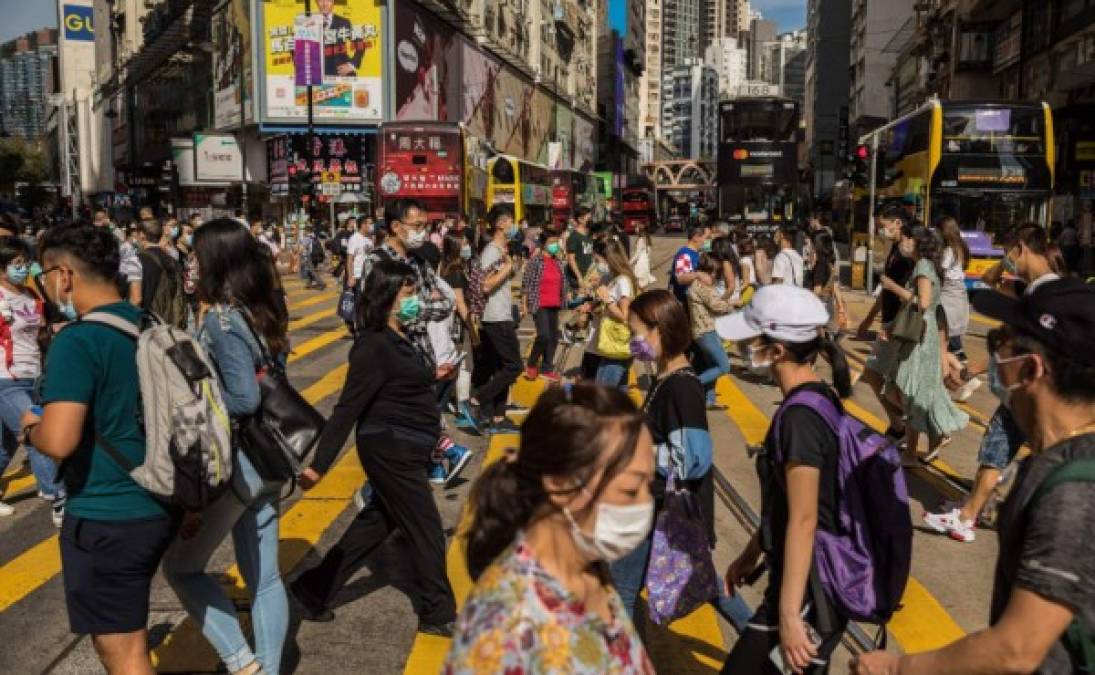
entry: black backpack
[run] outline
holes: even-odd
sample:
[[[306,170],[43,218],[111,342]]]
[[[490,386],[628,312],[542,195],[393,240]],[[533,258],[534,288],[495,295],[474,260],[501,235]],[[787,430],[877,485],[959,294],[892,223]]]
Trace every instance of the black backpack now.
[[[313,266],[319,266],[325,261],[325,255],[322,244],[318,237],[313,236],[311,240],[310,249],[310,258]]]
[[[142,302],[144,308],[156,315],[166,324],[182,329],[187,327],[187,305],[185,297],[182,271],[178,263],[165,254],[155,249],[151,249],[140,254],[141,263],[147,262],[157,266],[159,273],[159,278],[151,297]]]

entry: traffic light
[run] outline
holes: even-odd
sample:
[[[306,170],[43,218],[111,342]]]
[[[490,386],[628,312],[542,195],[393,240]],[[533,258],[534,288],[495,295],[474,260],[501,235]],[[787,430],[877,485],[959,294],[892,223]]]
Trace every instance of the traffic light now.
[[[871,157],[871,152],[869,147],[864,144],[859,144],[855,149],[851,158],[850,173],[849,177],[854,185],[861,188],[866,188],[869,184]]]

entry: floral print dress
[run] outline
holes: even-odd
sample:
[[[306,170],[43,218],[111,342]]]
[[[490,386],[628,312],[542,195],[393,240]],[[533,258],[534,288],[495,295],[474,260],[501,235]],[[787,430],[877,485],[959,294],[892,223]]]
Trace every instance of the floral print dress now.
[[[477,673],[502,673],[509,675],[540,673],[609,674],[654,673],[654,668],[616,592],[609,588],[609,605],[615,619],[611,624],[590,610],[540,565],[522,535],[517,542],[501,555],[481,576],[463,608],[457,621],[453,643],[442,672],[446,675]]]

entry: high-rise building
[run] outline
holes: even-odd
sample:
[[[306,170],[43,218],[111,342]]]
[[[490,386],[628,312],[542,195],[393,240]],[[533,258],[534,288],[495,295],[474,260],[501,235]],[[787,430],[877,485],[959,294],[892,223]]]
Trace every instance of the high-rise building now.
[[[666,114],[662,124],[668,142],[683,158],[708,159],[715,156],[717,142],[718,74],[715,69],[699,60],[691,60],[675,67],[667,77],[667,90],[670,95],[666,102]]]
[[[776,41],[777,35],[777,26],[774,22],[755,16],[750,22],[748,31],[743,34],[743,40],[747,55],[747,72],[749,79],[767,81],[765,75],[765,58],[767,45]]]
[[[737,95],[740,88],[747,80],[747,72],[746,63],[747,57],[745,49],[740,46],[738,40],[732,37],[722,37],[707,47],[704,57],[705,62],[716,70],[718,77],[718,89],[720,98],[733,96]]]
[[[53,29],[43,29],[20,37],[0,46],[0,131],[15,136],[34,139],[43,135],[46,129],[48,95],[56,90],[55,76],[57,52],[57,31]]]
[[[807,6],[807,52],[805,70],[804,115],[807,151],[814,178],[813,193],[823,197],[831,193],[836,177],[844,162],[841,136],[847,137],[849,77],[849,43],[851,8],[851,0],[809,0]]]
[[[705,50],[720,39],[726,37],[738,38],[742,31],[748,30],[751,16],[750,4],[748,0],[705,0],[703,32],[703,45]]]
[[[645,0],[645,66],[641,77],[639,94],[640,114],[640,133],[643,138],[662,138],[661,127],[662,77],[662,0]]]
[[[913,4],[905,0],[851,0],[848,114],[853,135],[862,134],[884,123],[888,118],[891,110],[888,85],[896,59],[896,54],[886,51],[886,47],[913,13]]]
[[[669,101],[674,97],[673,81],[679,66],[691,64],[700,59],[702,52],[702,0],[662,0],[661,63],[662,69],[661,114],[661,125],[663,136],[672,143],[669,129],[676,116]]]

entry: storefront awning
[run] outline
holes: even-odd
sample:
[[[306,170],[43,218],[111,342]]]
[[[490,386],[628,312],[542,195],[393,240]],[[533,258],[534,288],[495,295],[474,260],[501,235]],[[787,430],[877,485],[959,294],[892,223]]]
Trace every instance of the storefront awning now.
[[[312,133],[319,135],[376,135],[379,131],[377,126],[315,126]],[[309,131],[306,126],[288,125],[260,125],[260,133],[274,135],[279,134],[308,135]]]

